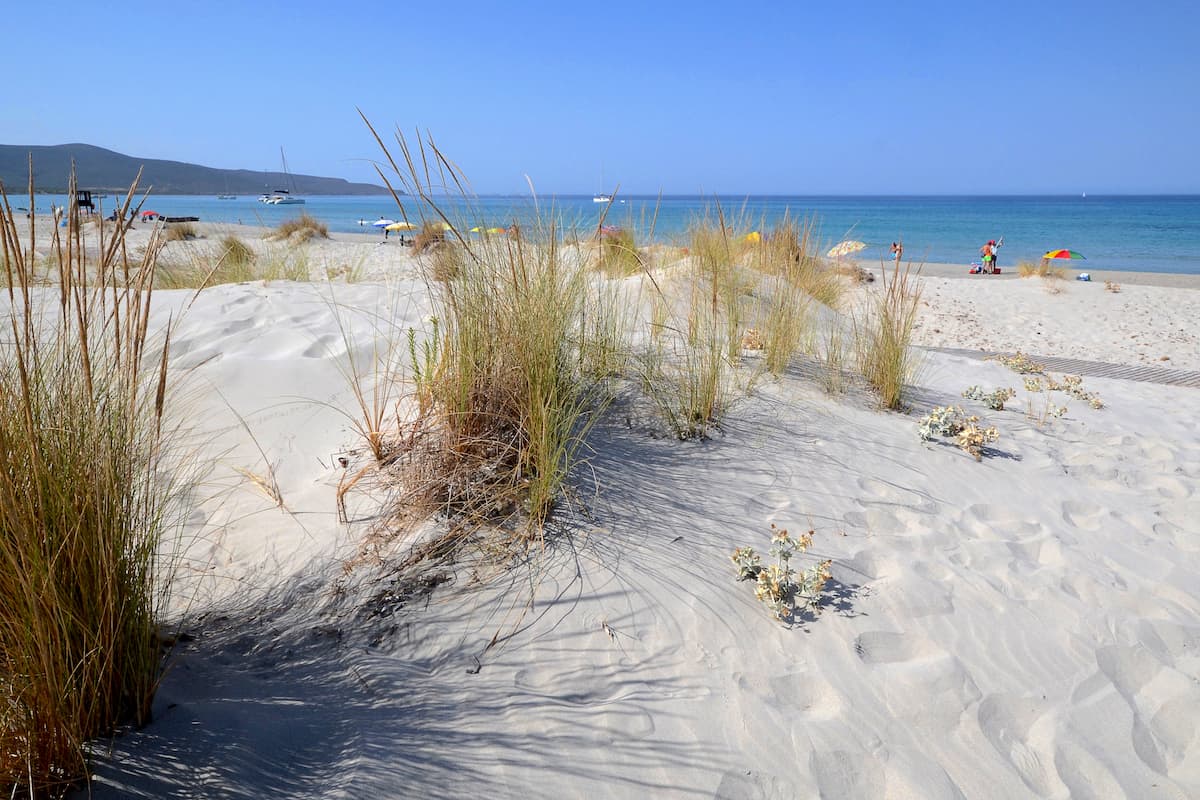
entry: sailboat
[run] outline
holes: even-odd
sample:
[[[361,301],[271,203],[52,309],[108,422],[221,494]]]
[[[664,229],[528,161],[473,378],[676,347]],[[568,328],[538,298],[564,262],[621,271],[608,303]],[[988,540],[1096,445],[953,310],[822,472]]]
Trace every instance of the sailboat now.
[[[597,203],[611,203],[612,199],[612,195],[603,190],[604,184],[604,173],[603,166],[601,166],[600,175],[600,183],[601,191],[593,196],[593,201]]]
[[[271,195],[260,197],[260,201],[274,205],[284,205],[305,204],[305,199],[293,196],[289,189],[275,189]],[[285,154],[281,146],[281,159],[283,172],[287,177],[290,186],[294,189],[294,181],[291,176],[287,164]]]

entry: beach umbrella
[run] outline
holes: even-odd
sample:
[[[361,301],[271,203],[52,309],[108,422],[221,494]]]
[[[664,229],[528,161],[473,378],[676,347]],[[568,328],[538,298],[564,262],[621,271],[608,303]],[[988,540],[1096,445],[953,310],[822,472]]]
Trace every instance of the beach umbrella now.
[[[827,257],[836,258],[840,258],[846,255],[858,252],[866,248],[867,244],[863,242],[855,240],[844,240],[833,247],[826,253]]]
[[[382,217],[371,224],[378,228],[385,228],[390,225],[395,224],[395,220],[383,218]]]
[[[1084,256],[1076,251],[1065,249],[1057,249],[1046,252],[1042,259],[1086,260]]]
[[[742,240],[747,243],[758,244],[761,240],[761,235],[759,231],[752,231],[743,236]]]
[[[491,227],[485,231],[489,234],[503,234],[508,232],[508,230],[502,227]]]
[[[404,231],[413,230],[417,227],[413,223],[401,221],[399,222],[391,222],[383,227],[387,231]]]
[[[156,218],[160,216],[158,212],[151,210],[146,210],[141,213],[142,220],[146,220],[148,218]]]

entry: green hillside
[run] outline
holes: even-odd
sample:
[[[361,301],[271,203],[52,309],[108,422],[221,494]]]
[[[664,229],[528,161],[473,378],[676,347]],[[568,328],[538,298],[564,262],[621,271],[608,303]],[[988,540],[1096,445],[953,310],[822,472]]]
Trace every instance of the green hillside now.
[[[140,187],[150,189],[156,194],[258,194],[275,189],[290,189],[298,194],[321,195],[373,195],[386,193],[385,187],[364,183],[353,183],[343,179],[296,174],[288,176],[281,172],[221,169],[174,161],[136,158],[87,144],[66,144],[53,146],[0,145],[0,179],[9,195],[27,191],[30,154],[33,159],[35,188],[40,192],[63,192],[67,187],[72,158],[76,163],[78,188],[109,191],[127,190],[140,168],[144,168]]]

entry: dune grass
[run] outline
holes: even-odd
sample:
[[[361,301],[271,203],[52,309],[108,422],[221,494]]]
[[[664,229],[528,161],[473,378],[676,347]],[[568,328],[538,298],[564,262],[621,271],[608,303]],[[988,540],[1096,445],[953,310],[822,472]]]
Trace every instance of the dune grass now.
[[[552,511],[563,498],[584,437],[605,398],[582,372],[580,352],[587,352],[591,329],[584,319],[590,296],[586,265],[576,249],[565,250],[552,210],[519,230],[512,226],[507,236],[466,239],[459,233],[488,222],[470,218],[471,197],[464,178],[431,140],[418,140],[414,151],[401,133],[395,137],[399,160],[371,127],[389,169],[380,168],[381,179],[420,199],[430,218],[422,220],[417,250],[434,247],[435,257],[422,260],[438,323],[436,347],[422,352],[436,354],[436,362],[422,366],[422,389],[429,399],[394,432],[390,469],[400,476],[402,503],[442,514],[455,530],[474,530],[481,526],[502,527],[520,544],[540,540]],[[462,219],[450,220],[433,195],[447,190],[462,195]],[[403,219],[409,219],[400,193],[394,193]]]
[[[278,226],[269,238],[280,240],[288,240],[294,242],[304,242],[316,238],[329,239],[328,225],[309,215],[302,212],[299,217],[286,220]]]
[[[165,225],[163,235],[166,241],[184,241],[196,239],[198,235],[196,227],[190,223],[185,222],[181,223],[172,223]]]
[[[810,222],[800,222],[786,215],[751,251],[749,262],[753,269],[769,277],[764,290],[764,298],[757,313],[759,317],[758,326],[763,335],[765,366],[774,375],[782,374],[797,353],[806,348],[812,337],[811,303],[815,301],[834,307],[840,304],[844,286],[842,278],[824,264],[814,251],[815,242]]]
[[[914,272],[910,263],[902,269],[898,263],[890,272],[884,268],[882,286],[869,299],[867,308],[853,318],[855,354],[859,371],[876,393],[882,408],[894,410],[902,407],[905,387],[915,373],[916,361],[911,345],[913,327],[918,313],[922,288],[919,279],[920,268]]]
[[[140,262],[131,262],[120,224],[95,259],[84,250],[78,207],[68,209],[69,227],[53,232],[56,287],[37,288],[29,248],[24,247],[7,195],[3,195],[0,234],[11,303],[5,323],[10,330],[0,366],[0,520],[0,780],[17,795],[55,796],[87,776],[85,742],[125,723],[146,723],[160,672],[161,650],[156,626],[170,583],[157,551],[173,520],[169,436],[163,422],[168,395],[166,341],[157,342],[147,327],[158,241],[154,239]],[[120,211],[127,216],[134,191],[132,187]]]
[[[1018,275],[1022,278],[1036,277],[1054,280],[1061,280],[1066,278],[1066,270],[1060,267],[1052,266],[1049,259],[1042,259],[1038,264],[1031,261],[1022,261],[1017,264]]]
[[[156,259],[156,286],[161,289],[200,289],[212,286],[244,282],[285,280],[303,282],[310,280],[311,271],[307,253],[302,249],[271,249],[261,256],[238,237],[231,234],[223,237],[214,249],[197,245],[184,245],[187,249],[181,252],[170,248]]]
[[[650,335],[634,360],[639,384],[672,434],[680,439],[706,438],[719,423],[730,403],[730,376],[740,356],[746,319],[743,300],[752,294],[753,280],[737,262],[738,250],[731,228],[718,205],[713,214],[694,221],[690,227],[688,253],[683,272],[670,282],[652,280]]]
[[[618,230],[602,232],[598,240],[598,256],[597,267],[606,277],[621,278],[640,273],[644,267],[644,259],[638,248],[633,231],[627,228],[622,228]]]

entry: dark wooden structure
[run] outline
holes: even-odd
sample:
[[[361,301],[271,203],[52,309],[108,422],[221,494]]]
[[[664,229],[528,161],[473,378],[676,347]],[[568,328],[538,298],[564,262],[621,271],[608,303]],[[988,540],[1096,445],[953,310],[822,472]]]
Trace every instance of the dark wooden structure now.
[[[95,213],[95,207],[92,199],[90,190],[77,190],[75,199],[77,208],[82,212],[90,214]]]

